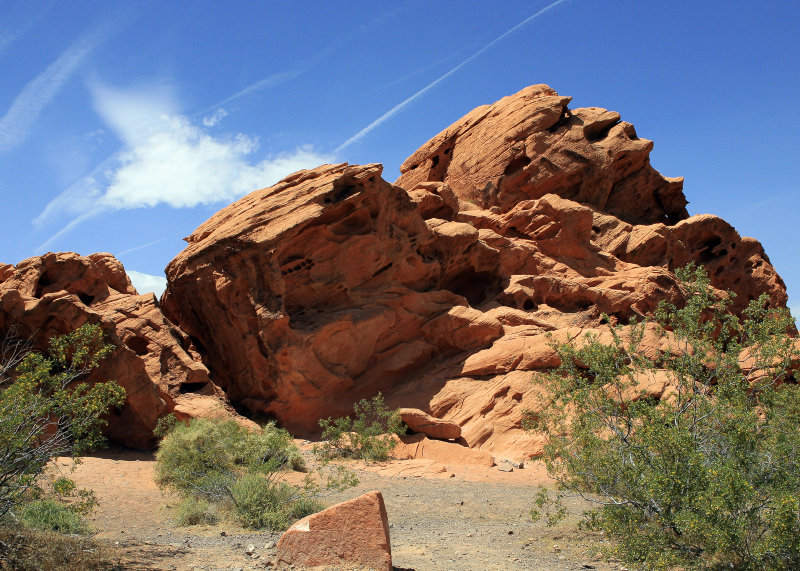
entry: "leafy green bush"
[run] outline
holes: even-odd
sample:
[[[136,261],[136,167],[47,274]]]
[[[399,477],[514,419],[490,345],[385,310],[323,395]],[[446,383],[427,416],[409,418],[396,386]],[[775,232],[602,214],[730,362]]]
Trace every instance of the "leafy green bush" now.
[[[275,531],[284,530],[294,521],[325,508],[319,501],[306,495],[306,490],[291,485],[285,482],[277,482],[260,474],[247,474],[235,482],[231,488],[237,519],[244,527],[256,529],[266,528]]]
[[[315,448],[315,452],[324,459],[330,459],[338,457],[360,459],[371,461],[382,461],[389,458],[395,445],[393,434],[400,435],[406,432],[403,424],[396,412],[385,405],[382,394],[378,394],[370,400],[362,400],[355,404],[352,416],[347,416],[336,419],[329,418],[321,420],[319,424],[323,430],[322,437],[324,443]]]
[[[302,457],[286,431],[278,428],[273,424],[266,425],[260,432],[251,432],[231,420],[223,421],[204,419],[194,419],[188,424],[178,423],[162,440],[156,456],[156,480],[160,485],[171,487],[181,492],[219,501],[230,497],[229,488],[241,473],[249,471],[271,473],[287,466],[297,470],[305,469]]]
[[[564,488],[584,494],[599,506],[590,516],[590,522],[618,540],[618,556],[645,569],[699,568],[800,569],[800,391],[790,365],[799,356],[789,334],[795,327],[787,310],[768,308],[766,296],[752,302],[740,318],[729,312],[732,294],[718,299],[703,268],[689,267],[677,274],[683,279],[688,301],[682,308],[662,303],[650,324],[633,322],[628,328],[611,328],[613,342],[607,346],[588,334],[580,345],[556,344],[563,365],[553,374],[541,378],[552,398],[551,405],[531,418],[533,427],[544,430],[549,439],[544,453],[549,470]],[[659,400],[645,386],[658,377],[669,385]],[[648,328],[659,336],[646,352],[641,345]],[[652,347],[663,347],[653,355]]]
[[[194,418],[189,424],[179,423],[165,434],[156,457],[156,480],[159,485],[174,489],[193,501],[209,503],[221,512],[228,512],[245,527],[254,528],[284,529],[295,519],[323,508],[320,504],[311,497],[322,492],[308,477],[304,486],[295,486],[279,480],[280,471],[290,469],[305,471],[306,467],[301,454],[286,431],[268,423],[260,432],[250,432],[232,421],[218,421]],[[177,519],[179,524],[202,520],[209,511],[205,506],[197,506],[195,511],[185,501],[179,508]],[[329,487],[340,489],[353,484],[348,481],[335,482],[329,479]]]
[[[103,382],[90,385],[83,380],[114,348],[106,343],[100,326],[88,324],[71,333],[50,339],[48,355],[32,352],[30,343],[17,339],[12,332],[6,334],[0,345],[0,466],[0,516],[7,514],[36,486],[37,477],[52,457],[71,453],[76,456],[104,442],[101,429],[106,423],[105,415],[110,408],[122,405],[126,392],[114,382]]]
[[[25,526],[44,531],[53,531],[72,534],[83,534],[89,532],[89,527],[77,512],[72,510],[66,505],[52,498],[45,498],[25,503],[20,512],[19,519]]]

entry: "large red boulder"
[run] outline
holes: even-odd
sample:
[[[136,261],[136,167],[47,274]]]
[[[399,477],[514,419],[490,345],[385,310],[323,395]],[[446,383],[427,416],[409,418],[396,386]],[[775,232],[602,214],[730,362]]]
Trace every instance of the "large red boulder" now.
[[[388,517],[381,492],[373,491],[353,499],[337,504],[318,513],[310,515],[294,524],[282,535],[277,546],[276,562],[280,566],[318,567],[323,566],[334,566],[337,570],[356,567],[371,569],[375,571],[392,571],[392,564]]]

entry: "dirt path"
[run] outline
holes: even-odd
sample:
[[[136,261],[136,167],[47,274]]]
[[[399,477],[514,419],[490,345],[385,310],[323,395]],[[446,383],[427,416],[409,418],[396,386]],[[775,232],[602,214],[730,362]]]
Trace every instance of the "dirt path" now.
[[[406,461],[396,461],[384,465],[358,466],[360,485],[325,499],[328,506],[376,488],[383,493],[389,516],[394,567],[399,570],[506,570],[539,569],[566,570],[587,569],[610,570],[619,566],[594,557],[591,552],[604,544],[602,536],[575,529],[576,515],[554,528],[531,522],[528,516],[536,486],[547,480],[540,465],[506,474],[494,468],[448,467],[446,472],[440,467]],[[171,519],[170,507],[177,503],[177,497],[158,489],[153,482],[153,455],[125,451],[111,451],[84,459],[71,476],[80,486],[93,489],[101,504],[89,518],[100,539],[119,547],[126,569],[257,569],[270,567],[280,534],[268,532],[250,532],[228,522],[212,526],[176,527]],[[578,514],[587,506],[577,500],[567,504],[571,514]],[[58,460],[63,471],[69,467],[69,460]]]

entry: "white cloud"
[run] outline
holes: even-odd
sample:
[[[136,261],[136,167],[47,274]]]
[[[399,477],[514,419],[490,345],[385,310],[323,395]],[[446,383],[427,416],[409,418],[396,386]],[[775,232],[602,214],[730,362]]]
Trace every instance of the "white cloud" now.
[[[56,196],[33,221],[37,227],[62,214],[78,217],[39,247],[47,247],[81,222],[104,211],[149,207],[164,205],[176,208],[190,207],[234,200],[251,191],[269,186],[295,171],[333,161],[333,156],[317,153],[310,145],[259,159],[253,159],[259,146],[257,137],[241,134],[213,136],[204,128],[177,112],[178,107],[170,89],[163,84],[139,87],[134,90],[118,90],[96,83],[90,85],[95,108],[111,131],[126,145],[122,151],[104,161],[89,173]]]
[[[205,127],[213,127],[217,125],[223,118],[227,116],[227,110],[220,108],[210,115],[204,116],[202,122]]]
[[[98,203],[114,209],[148,207],[164,204],[178,208],[233,200],[252,190],[270,185],[294,171],[325,162],[325,158],[306,147],[252,164],[247,159],[259,146],[256,138],[240,134],[221,138],[213,137],[181,116],[162,116],[159,128],[149,137],[120,155],[118,168],[108,174],[109,184]]]
[[[167,279],[163,276],[155,276],[132,270],[128,270],[127,273],[134,287],[139,294],[150,293],[154,293],[158,298],[162,295],[166,287]]]

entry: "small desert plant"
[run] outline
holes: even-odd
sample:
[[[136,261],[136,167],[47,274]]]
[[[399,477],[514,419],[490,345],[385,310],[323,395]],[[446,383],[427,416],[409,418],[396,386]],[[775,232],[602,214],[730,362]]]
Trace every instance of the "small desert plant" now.
[[[400,435],[405,433],[405,428],[396,411],[390,409],[385,405],[382,394],[378,394],[370,400],[363,399],[354,405],[353,415],[334,419],[330,418],[321,420],[319,424],[323,430],[322,437],[324,443],[315,447],[315,453],[324,460],[338,457],[360,459],[371,461],[382,461],[389,458],[395,445],[392,435]]]
[[[43,498],[25,503],[20,511],[19,519],[25,526],[43,531],[52,531],[71,534],[83,534],[89,532],[89,527],[79,514],[64,503],[52,498]]]
[[[176,508],[175,519],[177,525],[181,526],[204,525],[212,525],[218,522],[220,518],[219,510],[218,506],[202,498],[188,496],[183,498]]]
[[[274,472],[287,466],[299,470],[305,469],[302,457],[291,439],[290,434],[271,423],[258,432],[251,432],[231,420],[219,421],[204,419],[194,419],[188,424],[178,423],[163,439],[156,456],[156,480],[160,485],[174,488],[183,493],[205,497],[210,500],[220,500],[229,497],[229,488],[241,473],[249,471],[265,473]]]
[[[231,492],[237,519],[244,527],[256,529],[266,528],[275,531],[286,529],[292,522],[324,508],[316,498],[308,497],[306,489],[293,486],[285,482],[275,481],[260,474],[247,474],[235,482],[231,488]]]
[[[110,548],[87,537],[36,530],[6,521],[0,528],[0,568],[24,571],[72,571],[80,569],[105,570],[120,570],[124,568]]]
[[[227,514],[248,528],[284,529],[295,519],[322,508],[321,504],[311,501],[312,497],[322,493],[323,489],[307,476],[304,486],[294,486],[280,480],[280,472],[291,468],[300,471],[305,471],[306,467],[301,454],[286,431],[270,423],[257,432],[250,432],[232,421],[218,421],[203,419],[195,419],[187,424],[178,423],[163,437],[156,458],[156,479],[159,485],[172,488],[197,505],[192,506],[186,501],[180,504],[176,519],[179,524],[201,523],[215,509],[217,514]],[[354,484],[351,479],[329,479],[325,489],[342,489]]]

